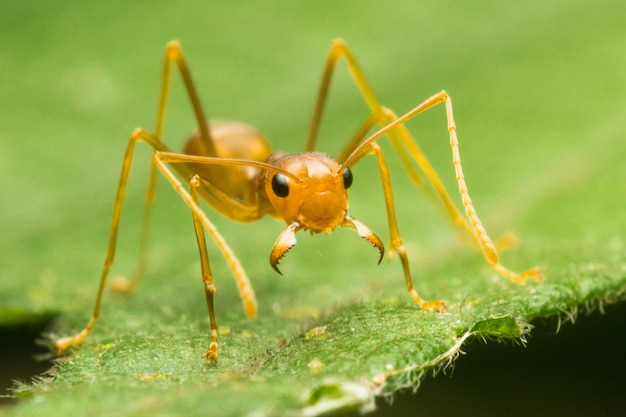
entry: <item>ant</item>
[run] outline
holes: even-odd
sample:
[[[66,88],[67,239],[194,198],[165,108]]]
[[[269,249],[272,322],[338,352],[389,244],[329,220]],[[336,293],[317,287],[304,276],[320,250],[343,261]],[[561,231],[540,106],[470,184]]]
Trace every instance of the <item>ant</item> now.
[[[482,252],[490,266],[502,276],[516,283],[521,283],[530,278],[541,280],[541,274],[536,268],[517,274],[500,265],[496,247],[485,231],[472,204],[464,178],[450,96],[444,91],[437,93],[400,117],[379,103],[348,46],[341,40],[334,40],[328,53],[304,152],[295,154],[273,152],[267,139],[249,125],[233,121],[207,122],[181,46],[175,41],[167,43],[155,133],[138,128],[131,134],[123,161],[121,174],[114,205],[108,247],[91,319],[82,331],[73,336],[59,339],[55,344],[59,353],[85,340],[99,317],[101,300],[109,271],[113,263],[122,208],[136,143],[143,142],[153,148],[153,155],[146,201],[141,255],[137,272],[131,282],[117,283],[118,289],[129,291],[135,287],[143,271],[148,220],[154,198],[157,171],[161,172],[191,209],[200,258],[202,280],[208,308],[211,332],[209,346],[203,357],[211,364],[217,363],[218,353],[218,335],[214,309],[215,287],[205,239],[205,230],[211,236],[232,269],[247,317],[256,317],[257,306],[252,286],[237,257],[199,205],[200,197],[229,220],[240,222],[252,222],[268,214],[288,224],[274,244],[269,257],[271,266],[279,273],[278,263],[296,244],[295,232],[308,229],[311,233],[331,232],[338,227],[351,228],[379,251],[379,264],[385,251],[381,239],[365,225],[348,214],[348,190],[353,180],[351,168],[367,155],[375,155],[382,183],[391,243],[389,256],[396,252],[401,261],[407,289],[414,301],[423,309],[446,311],[444,300],[424,301],[413,287],[408,259],[397,223],[390,175],[384,155],[377,142],[382,136],[387,136],[409,174],[418,185],[423,185],[424,179],[412,162],[417,165],[436,193],[453,223],[466,233]],[[339,58],[345,58],[350,74],[372,112],[336,158],[314,150],[330,83]],[[454,168],[466,217],[457,209],[434,170],[403,123],[442,102],[445,106]],[[197,121],[197,131],[190,136],[182,153],[172,153],[161,140],[172,71],[172,64],[176,65],[184,82]],[[184,187],[178,177],[189,179]],[[381,126],[374,134],[368,135],[376,126]]]

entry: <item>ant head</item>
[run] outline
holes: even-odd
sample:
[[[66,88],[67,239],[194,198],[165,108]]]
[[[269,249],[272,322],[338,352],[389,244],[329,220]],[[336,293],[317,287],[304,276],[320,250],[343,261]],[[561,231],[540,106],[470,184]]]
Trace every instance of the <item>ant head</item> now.
[[[379,252],[381,262],[384,252],[384,246],[378,237],[366,226],[347,214],[348,206],[347,189],[352,185],[352,173],[348,167],[343,167],[329,155],[317,152],[307,152],[299,154],[274,154],[266,161],[285,173],[267,170],[265,185],[265,192],[278,215],[286,221],[288,225],[278,238],[270,254],[270,263],[275,270],[280,273],[278,266],[279,261],[296,243],[295,233],[302,229],[307,229],[314,233],[332,231],[339,226],[346,227],[355,230],[359,236],[373,245]]]
[[[272,164],[294,176],[289,176],[279,173],[269,172],[265,185],[265,189],[270,201],[278,213],[288,224],[297,223],[303,229],[307,229],[314,233],[321,232],[330,232],[342,223],[346,217],[348,208],[348,201],[347,190],[352,183],[352,174],[349,168],[342,169],[339,163],[329,155],[318,152],[304,152],[306,153],[277,155]]]

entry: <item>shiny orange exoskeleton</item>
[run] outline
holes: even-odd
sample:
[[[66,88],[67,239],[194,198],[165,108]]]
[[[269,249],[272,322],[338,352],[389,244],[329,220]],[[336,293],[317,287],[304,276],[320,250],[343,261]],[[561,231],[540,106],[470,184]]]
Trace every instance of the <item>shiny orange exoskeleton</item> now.
[[[471,202],[462,171],[451,101],[446,92],[439,92],[400,117],[379,103],[346,44],[337,39],[332,45],[328,54],[304,152],[296,154],[273,152],[268,141],[252,127],[239,122],[207,122],[185,59],[177,41],[167,45],[156,129],[153,135],[140,127],[133,132],[128,143],[115,202],[108,248],[91,319],[83,330],[73,336],[56,340],[56,348],[60,352],[83,341],[91,331],[99,316],[101,300],[110,268],[113,262],[122,207],[136,142],[144,142],[153,148],[153,162],[147,198],[146,219],[149,215],[158,170],[162,173],[191,209],[200,254],[201,270],[211,325],[211,341],[204,356],[209,363],[216,363],[218,350],[217,328],[214,311],[214,282],[210,267],[204,232],[209,233],[227,260],[234,274],[247,316],[255,317],[257,307],[252,287],[237,258],[199,205],[200,197],[225,217],[237,222],[252,222],[266,215],[284,220],[287,226],[279,236],[270,253],[270,264],[277,272],[279,260],[296,244],[295,232],[306,229],[314,233],[331,232],[338,227],[348,227],[379,250],[379,263],[384,253],[384,244],[368,227],[348,214],[348,189],[352,183],[351,169],[363,156],[375,155],[382,183],[391,241],[390,254],[397,253],[402,263],[406,285],[414,301],[422,308],[444,311],[447,305],[442,300],[424,301],[413,287],[407,256],[397,223],[390,175],[385,158],[376,141],[383,136],[388,137],[408,172],[418,185],[428,182],[442,201],[443,207],[454,223],[466,233],[483,253],[487,261],[502,276],[520,284],[529,278],[541,279],[540,273],[534,268],[518,274],[507,269],[499,263],[497,250],[482,225]],[[332,76],[338,60],[344,57],[351,75],[372,112],[336,158],[314,150],[318,131]],[[404,124],[410,118],[441,103],[445,104],[454,167],[465,214],[465,218],[452,201],[435,172]],[[197,123],[197,131],[189,138],[183,153],[172,153],[161,140],[173,63],[178,67],[190,99]],[[116,281],[117,288],[128,291],[134,287],[143,270],[143,255],[134,281]],[[381,127],[374,134],[369,134],[376,125]],[[185,186],[178,178],[188,179]]]

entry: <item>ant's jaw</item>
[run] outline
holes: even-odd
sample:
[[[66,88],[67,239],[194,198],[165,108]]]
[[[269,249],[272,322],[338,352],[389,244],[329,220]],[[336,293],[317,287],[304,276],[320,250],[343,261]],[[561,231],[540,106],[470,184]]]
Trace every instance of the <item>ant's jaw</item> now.
[[[300,230],[306,228],[296,221],[287,226],[279,236],[274,245],[270,254],[270,264],[275,271],[282,275],[278,267],[279,262],[286,254],[290,250],[297,244],[295,233]],[[384,245],[378,236],[365,225],[347,214],[340,226],[355,230],[359,236],[374,246],[379,252],[379,256],[378,264],[382,261],[385,252]]]
[[[270,254],[270,264],[275,271],[282,275],[278,267],[278,264],[281,258],[292,248],[298,243],[295,237],[295,233],[303,227],[295,221],[287,226],[279,236],[274,245]]]
[[[373,245],[379,252],[380,256],[378,262],[379,264],[382,260],[384,255],[384,245],[378,236],[373,232],[365,225],[354,218],[352,216],[346,215],[341,225],[343,227],[349,228],[356,231],[359,236]]]

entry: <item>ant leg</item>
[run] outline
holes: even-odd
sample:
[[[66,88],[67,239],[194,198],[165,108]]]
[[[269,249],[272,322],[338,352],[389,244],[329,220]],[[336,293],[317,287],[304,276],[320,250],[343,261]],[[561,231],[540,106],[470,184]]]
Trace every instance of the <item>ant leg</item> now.
[[[540,281],[542,276],[538,269],[533,268],[518,274],[509,270],[500,264],[496,248],[487,234],[480,221],[472,204],[464,177],[461,164],[459,149],[459,145],[456,133],[456,127],[453,116],[452,102],[448,94],[442,91],[439,95],[445,102],[448,128],[453,157],[453,162],[460,193],[465,211],[475,235],[479,241],[482,250],[485,257],[492,267],[502,276],[514,282],[521,283],[530,278]]]
[[[150,169],[148,185],[145,197],[144,208],[143,212],[137,264],[136,268],[130,279],[123,277],[117,277],[113,278],[110,285],[110,289],[116,292],[127,294],[132,293],[138,286],[145,273],[147,262],[147,250],[149,238],[150,226],[152,215],[152,208],[155,200],[157,179],[156,176],[157,173],[155,164],[150,164]]]
[[[194,113],[201,137],[210,154],[214,156],[215,152],[200,100],[180,45],[177,41],[167,43],[163,67],[160,96],[158,105],[154,138],[159,142],[161,141],[171,80],[171,69],[172,63],[176,64],[183,79]],[[114,279],[110,287],[115,291],[127,293],[132,292],[138,285],[144,272],[147,261],[147,247],[152,208],[156,191],[156,167],[151,165],[143,219],[138,262],[135,272],[130,280],[122,278]]]
[[[182,185],[173,172],[166,166],[164,161],[170,162],[170,159],[178,162],[183,161],[186,157],[193,158],[187,155],[182,154],[154,152],[153,162],[192,211],[194,218],[194,225],[196,221],[202,225],[212,238],[222,253],[233,273],[242,301],[244,310],[247,316],[251,318],[256,317],[257,305],[253,288],[240,262],[226,241],[219,232],[200,207],[198,203]],[[204,181],[198,177],[194,186],[194,193],[201,185],[204,186]]]
[[[163,72],[161,82],[161,89],[156,120],[155,137],[157,141],[161,141],[171,80],[171,68],[172,62],[176,64],[182,77],[190,99],[201,137],[210,154],[214,156],[215,151],[205,118],[203,109],[180,45],[176,40],[167,44],[163,67]],[[156,191],[156,167],[151,165],[149,177],[149,181],[143,218],[138,263],[135,272],[130,280],[119,278],[112,281],[111,287],[114,291],[128,293],[132,292],[138,285],[144,273],[147,262],[147,247],[152,209]]]
[[[371,110],[374,112],[381,107],[373,92],[364,77],[353,55],[346,44],[342,40],[338,39],[333,41],[327,55],[324,67],[321,83],[318,92],[312,116],[311,123],[305,149],[305,151],[311,151],[315,149],[318,134],[323,112],[331,82],[338,61],[342,56],[347,60],[349,71]]]
[[[344,164],[349,166],[363,155],[369,151],[369,147],[379,138],[393,130],[397,131],[402,144],[406,150],[422,169],[439,196],[440,196],[449,215],[455,223],[469,230],[483,253],[490,266],[502,276],[514,282],[521,283],[530,278],[541,280],[541,273],[536,269],[531,269],[518,274],[509,270],[500,264],[496,248],[487,234],[478,217],[471,201],[463,173],[460,158],[458,140],[456,134],[456,126],[454,122],[450,97],[443,91],[430,98],[399,118],[394,115],[391,122],[364,141],[346,160]],[[469,222],[469,226],[453,204],[443,185],[414,140],[403,125],[408,120],[416,115],[441,103],[445,103],[450,139],[456,176],[460,194],[467,218]]]
[[[55,341],[55,347],[60,354],[69,347],[79,344],[84,341],[92,330],[100,314],[100,309],[101,301],[106,282],[110,269],[113,264],[115,255],[118,231],[123,206],[123,202],[132,165],[135,145],[137,141],[142,141],[147,143],[156,149],[167,150],[162,144],[142,129],[136,129],[130,137],[124,157],[114,205],[108,245],[97,294],[91,317],[87,325],[78,333],[73,336],[62,338]]]
[[[207,151],[207,156],[216,156],[217,154],[210,133],[209,128],[205,114],[188,66],[180,45],[178,41],[172,41],[167,44],[164,62],[161,90],[157,115],[157,122],[155,132],[156,139],[160,140],[162,136],[166,108],[171,78],[171,66],[172,62],[176,64],[185,85],[192,107],[196,120],[201,138]]]
[[[379,171],[382,182],[390,234],[391,245],[389,253],[390,258],[395,251],[398,255],[402,264],[406,282],[407,289],[413,299],[421,308],[429,310],[437,309],[443,313],[447,308],[444,300],[426,301],[422,299],[414,288],[410,272],[408,259],[401,235],[400,234],[397,222],[392,186],[388,166],[381,149],[375,142],[370,145],[370,151],[374,153],[377,159]]]
[[[199,251],[202,277],[207,304],[211,328],[210,343],[209,347],[203,356],[209,364],[214,364],[217,362],[218,348],[218,336],[217,327],[214,310],[214,297],[216,290],[213,281],[213,276],[210,267],[204,231],[202,223],[200,219],[192,209],[192,214],[195,232]],[[190,195],[195,204],[199,205],[197,189],[200,185],[200,176],[194,175],[190,180]]]

